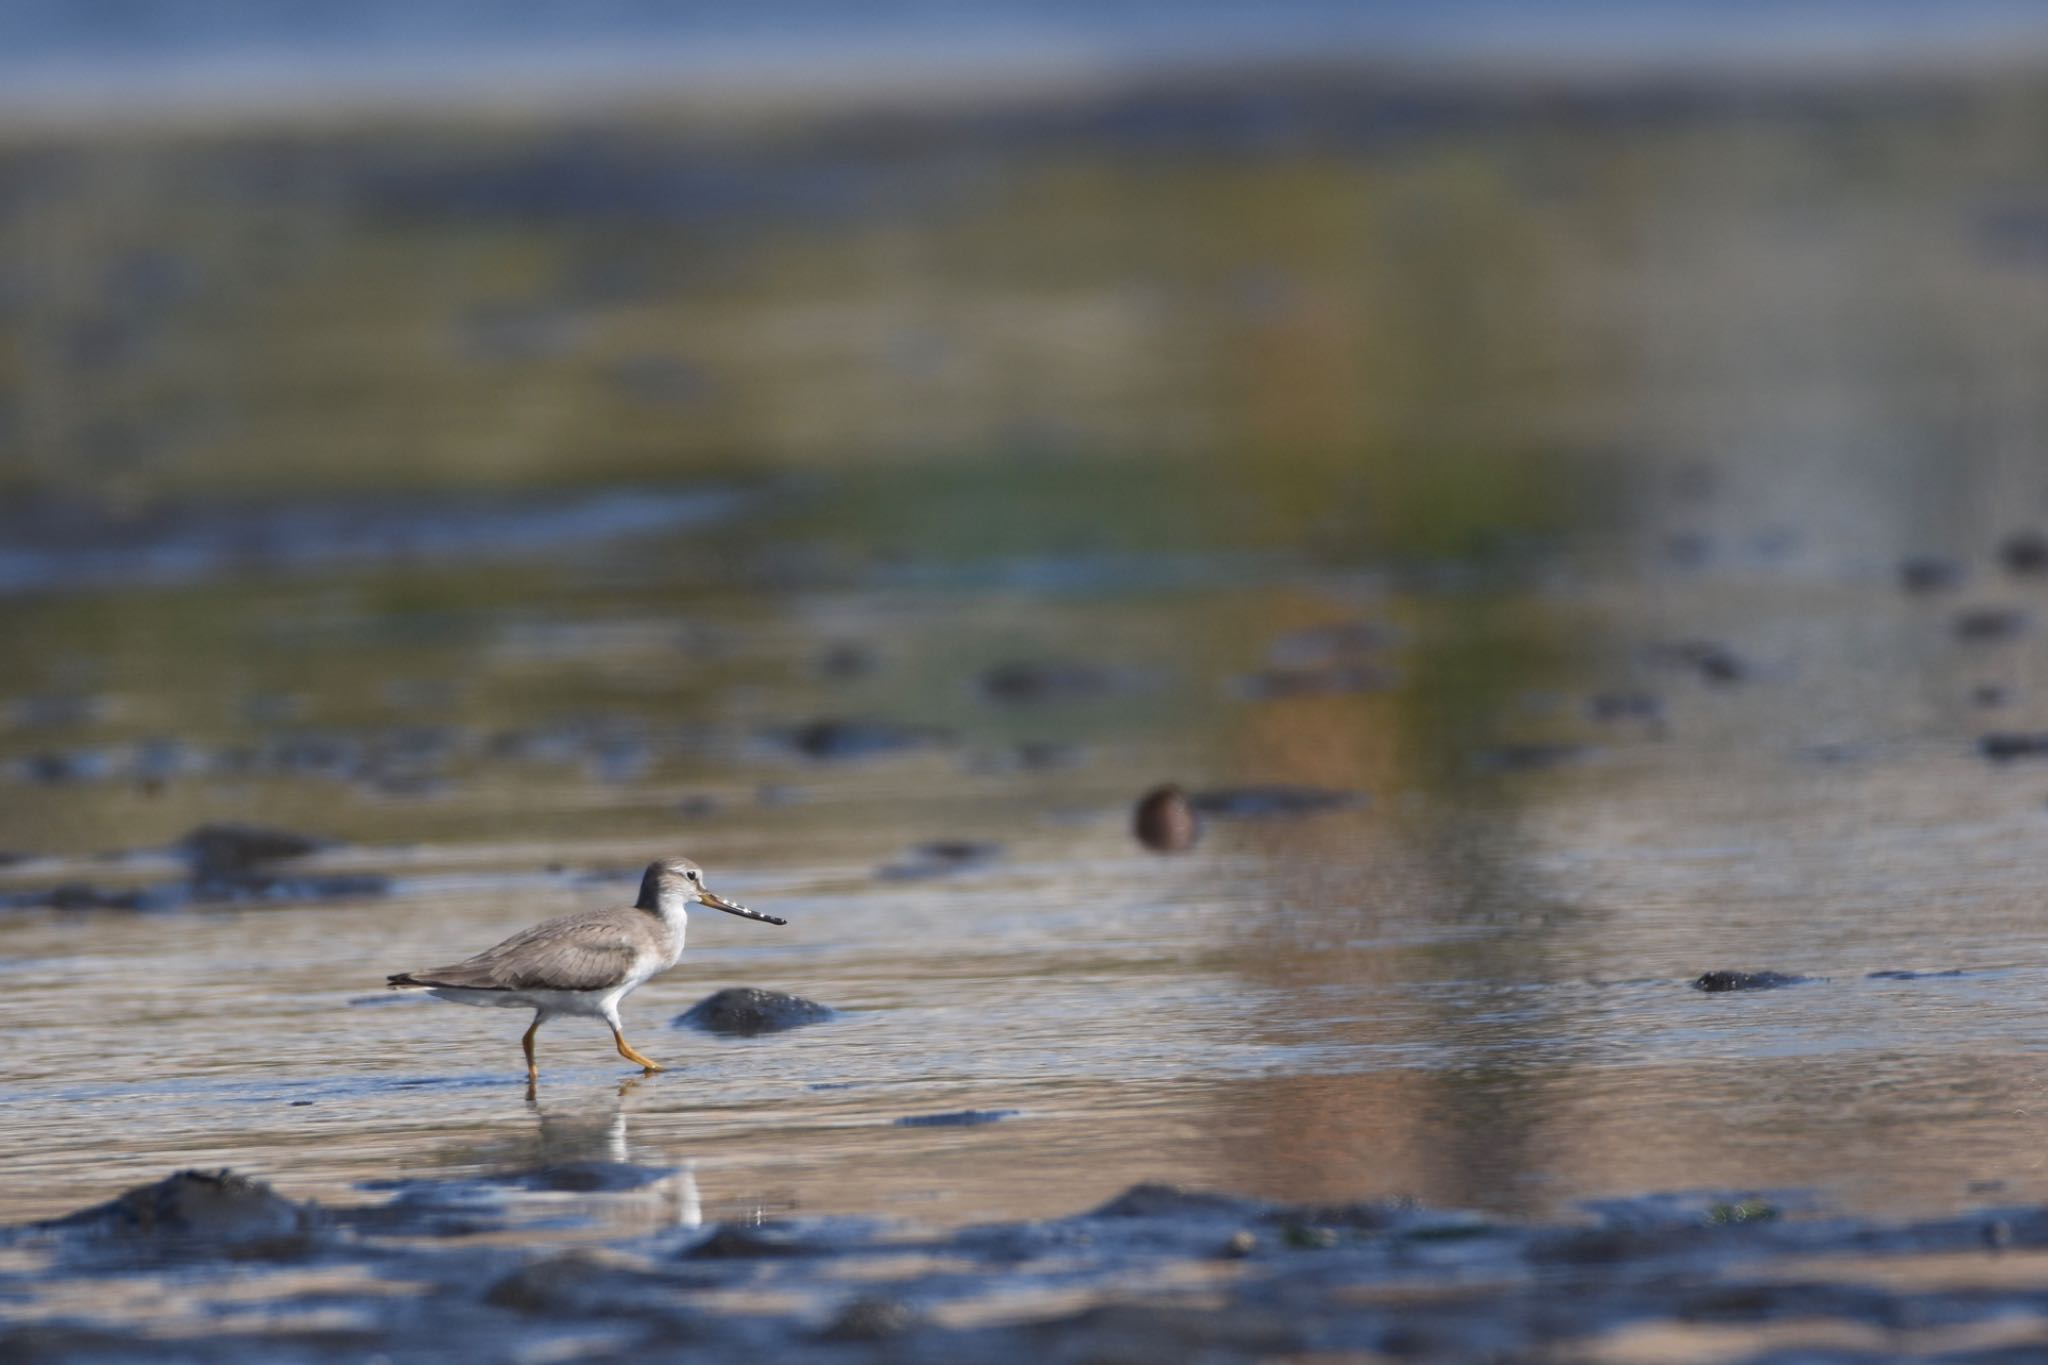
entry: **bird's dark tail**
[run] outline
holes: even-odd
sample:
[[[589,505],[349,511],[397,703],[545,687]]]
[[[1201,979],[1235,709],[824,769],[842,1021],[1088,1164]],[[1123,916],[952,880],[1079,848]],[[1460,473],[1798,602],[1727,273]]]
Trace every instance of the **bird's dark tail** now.
[[[387,981],[389,988],[394,989],[422,986],[426,984],[416,979],[412,974],[403,972],[387,976]]]

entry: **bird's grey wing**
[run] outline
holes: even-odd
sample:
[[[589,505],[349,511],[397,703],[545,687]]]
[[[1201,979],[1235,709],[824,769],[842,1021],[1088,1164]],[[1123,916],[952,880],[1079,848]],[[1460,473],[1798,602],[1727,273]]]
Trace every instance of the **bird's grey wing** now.
[[[617,983],[633,971],[644,945],[612,914],[585,914],[562,916],[530,928],[459,964],[409,974],[408,984],[488,990],[600,990]]]

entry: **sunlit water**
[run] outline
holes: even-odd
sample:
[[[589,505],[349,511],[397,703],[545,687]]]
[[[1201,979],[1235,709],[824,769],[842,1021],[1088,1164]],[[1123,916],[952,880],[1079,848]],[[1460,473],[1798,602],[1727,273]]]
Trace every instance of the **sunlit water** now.
[[[1852,1208],[1937,1209],[2048,1190],[2039,1150],[2048,958],[2029,848],[2048,822],[2041,776],[1981,759],[1964,693],[1987,678],[2026,692],[2031,646],[1957,647],[1943,606],[1904,599],[1874,558],[1724,574],[1644,567],[1658,615],[1598,581],[1503,595],[1364,590],[1310,576],[1260,589],[1191,588],[1142,601],[1156,638],[1129,637],[1125,595],[835,594],[829,608],[878,654],[871,675],[829,684],[780,654],[804,608],[761,601],[759,618],[723,627],[717,670],[758,675],[699,736],[649,740],[648,771],[607,782],[577,766],[482,760],[426,794],[395,796],[328,779],[172,777],[152,796],[119,779],[20,787],[23,829],[86,848],[153,844],[226,811],[360,840],[312,866],[393,874],[388,896],[153,912],[16,910],[5,923],[4,1217],[51,1215],[184,1165],[227,1165],[268,1175],[296,1194],[346,1202],[354,1182],[592,1159],[690,1165],[710,1215],[839,1211],[941,1223],[1071,1211],[1148,1177],[1296,1199],[1412,1194],[1434,1203],[1553,1212],[1582,1197],[1696,1186],[1799,1188]],[[629,1037],[673,1070],[640,1080],[592,1021],[559,1020],[542,1031],[540,1093],[524,1097],[515,1016],[383,993],[383,974],[459,957],[550,913],[629,898],[638,861],[677,852],[703,860],[722,891],[791,920],[783,930],[698,911],[683,966],[629,1000]],[[1139,850],[1126,826],[1129,798],[1167,776],[1200,786],[1282,780],[1369,792],[1369,808],[1212,826],[1196,852],[1166,858]],[[1233,689],[1286,631],[1361,617],[1399,623],[1407,641],[1386,651],[1406,681],[1380,695],[1244,700]],[[993,606],[1033,653],[1111,650],[1132,694],[1007,708],[976,697],[973,660]],[[1480,664],[1489,719],[1429,718],[1432,659],[1479,609],[1508,637],[1555,613],[1582,619],[1568,652],[1518,676],[1511,655]],[[772,703],[790,713],[965,717],[955,743],[837,763],[786,756],[745,717]],[[672,1017],[718,986],[791,990],[842,1010],[838,1020],[778,1036],[732,1041],[672,1028]],[[633,659],[632,632],[566,613],[593,651],[552,662],[652,696],[690,655],[671,637]],[[1737,617],[1754,676],[1720,686],[1642,652],[1678,619],[1710,620]],[[523,669],[521,625],[483,628],[445,723],[461,731],[465,697]],[[10,868],[9,885],[155,880],[175,865],[78,857]],[[920,839],[998,840],[999,858],[926,877],[889,874]],[[1767,967],[1823,979],[1770,993],[1702,995],[1687,981],[1718,967]],[[1660,722],[1591,720],[1586,698],[1619,685],[1657,693]],[[1588,747],[1541,771],[1497,771],[1496,745],[1537,739]],[[1008,731],[1078,746],[1063,764],[1028,772],[1001,761]],[[1015,1112],[979,1127],[900,1127],[898,1119],[962,1110]],[[1179,646],[1226,621],[1213,669]],[[108,677],[109,710],[151,705]],[[271,606],[279,628],[311,582]],[[1962,975],[1871,980],[1897,968]]]

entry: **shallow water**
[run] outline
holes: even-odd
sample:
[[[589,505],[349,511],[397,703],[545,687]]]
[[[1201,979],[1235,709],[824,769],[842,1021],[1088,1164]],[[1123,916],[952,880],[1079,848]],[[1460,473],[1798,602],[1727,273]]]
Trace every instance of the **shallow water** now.
[[[72,850],[5,869],[9,887],[175,883],[175,858],[87,851],[163,846],[201,816],[244,815],[351,841],[292,870],[389,874],[389,894],[142,912],[16,909],[4,923],[10,1126],[0,1215],[47,1216],[177,1164],[233,1165],[333,1198],[371,1177],[480,1172],[566,1158],[690,1164],[713,1211],[890,1214],[938,1224],[1065,1212],[1151,1176],[1293,1200],[1409,1194],[1442,1205],[1553,1213],[1581,1198],[1696,1185],[1804,1189],[1847,1208],[1933,1211],[1979,1202],[1985,1180],[2016,1196],[2048,1196],[2034,1142],[2048,957],[2023,850],[2045,820],[2039,776],[1974,752],[1982,720],[1952,699],[1986,676],[2025,692],[2028,646],[1975,653],[1947,639],[1945,606],[1904,598],[1878,565],[1809,555],[1798,566],[1731,573],[1642,565],[1528,588],[1416,591],[1296,567],[1260,584],[1020,595],[934,588],[733,595],[708,612],[695,599],[640,593],[627,615],[474,601],[415,649],[467,651],[458,692],[429,714],[448,731],[397,795],[382,772],[214,774],[206,745],[147,792],[123,774],[43,784],[17,773],[16,842]],[[522,1096],[515,1015],[382,994],[382,974],[460,956],[545,915],[630,896],[639,860],[676,851],[705,861],[722,891],[791,920],[782,930],[699,911],[684,966],[631,999],[632,1038],[675,1070],[634,1080],[587,1020],[547,1027],[539,1098]],[[1282,780],[1370,794],[1365,808],[1211,824],[1192,854],[1148,855],[1128,835],[1128,798],[1166,775],[1203,787]],[[298,713],[283,730],[374,742],[399,716],[320,726],[324,665],[363,625],[305,626],[309,602],[338,591],[323,572],[271,589],[237,626]],[[1371,695],[1245,700],[1232,684],[1300,629],[1363,618],[1399,626],[1385,661],[1403,681]],[[733,983],[793,991],[843,1010],[836,1021],[769,1038],[724,1040],[668,1027],[693,1000]],[[1081,650],[1118,672],[1102,696],[1005,706],[975,689],[983,660]],[[832,762],[787,752],[768,719],[846,713],[946,727],[907,751]],[[1647,651],[1681,619],[1694,631],[1735,620],[1755,676],[1717,685]],[[863,677],[821,681],[802,651],[818,618],[878,654]],[[1822,979],[1768,993],[1700,994],[1689,979],[1717,967],[1769,967]],[[109,672],[79,747],[162,700]],[[1657,693],[1659,722],[1591,720],[1586,698],[1619,685]],[[915,877],[919,840],[993,840],[1000,856]],[[498,732],[581,714],[538,758],[476,736],[479,711]],[[1504,742],[1586,746],[1532,772],[1488,760]],[[974,1129],[898,1127],[901,1118],[960,1110],[1017,1111]],[[1007,747],[1025,738],[1074,746],[1052,767],[1019,770]],[[1516,668],[1516,650],[1543,629],[1559,639],[1539,664]],[[554,675],[525,710],[508,701],[535,668]],[[521,649],[555,631],[589,643],[585,652]],[[393,677],[423,670],[402,643],[384,646]],[[1962,974],[1871,980],[1896,968]],[[708,701],[670,712],[673,688]]]
[[[849,183],[956,191],[958,147],[768,145],[740,208],[551,197],[558,148],[506,131],[417,153],[476,171],[451,186],[360,133],[312,155],[180,142],[171,165],[278,165],[267,276],[205,318],[217,362],[272,398],[238,409],[170,338],[195,325],[174,288],[131,351],[66,371],[73,396],[135,419],[151,375],[212,396],[153,454],[54,421],[31,385],[9,401],[43,466],[16,470],[0,553],[0,982],[0,1223],[61,1214],[176,1167],[228,1165],[336,1205],[365,1199],[364,1182],[613,1160],[688,1170],[688,1221],[876,1215],[930,1227],[1069,1214],[1148,1177],[1296,1202],[1412,1195],[1431,1205],[1558,1217],[1588,1199],[1705,1187],[1897,1217],[2048,1198],[2040,1146],[2048,955],[2032,848],[2048,825],[2048,767],[1985,757],[1980,736],[2048,731],[2039,580],[1998,566],[1999,538],[2048,517],[2039,373],[2038,147],[1986,104],[1718,116],[1649,133],[1493,124],[1275,167],[1224,147],[1124,182],[1128,149],[1072,113],[1007,133],[1033,154],[988,173],[1025,218],[1009,240],[955,205],[888,222]],[[684,964],[628,1001],[629,1037],[673,1070],[639,1079],[587,1021],[544,1030],[539,1094],[525,1098],[515,1015],[388,995],[383,975],[457,958],[549,914],[629,896],[646,859],[683,853],[786,929],[697,914]],[[1364,796],[1321,814],[1214,820],[1193,852],[1150,855],[1129,834],[1132,801],[1165,779],[1199,790],[1282,783]],[[207,821],[259,822],[337,841],[263,884],[192,889],[175,842]],[[56,189],[11,163],[36,214],[69,221],[106,194],[179,197],[156,163],[60,147]],[[743,1041],[672,1028],[689,1004],[728,984],[794,991],[841,1011],[830,1023]],[[660,245],[709,221],[726,274],[662,276]],[[1198,210],[1158,263],[1105,226]],[[1771,992],[1700,993],[1693,978],[1731,967],[1814,977]],[[533,443],[509,475],[494,444],[549,415],[583,463]],[[1980,165],[1954,170],[1920,117],[1984,128]],[[265,463],[281,436],[363,454],[293,473]],[[61,886],[143,892],[141,909],[46,908]],[[1962,585],[1908,594],[1900,559],[1949,555]],[[279,325],[331,309],[393,352]],[[618,417],[620,370],[682,391]],[[1279,220],[1209,215],[1249,189],[1284,197]],[[541,290],[502,350],[507,277]],[[388,389],[424,331],[458,346]],[[103,496],[57,455],[85,450],[118,487]],[[914,293],[926,261],[957,271],[943,300]],[[1008,1115],[969,1127],[899,1122],[964,1110]],[[994,857],[931,856],[932,840],[990,842]],[[665,335],[710,377],[660,368]],[[445,443],[379,441],[399,416]],[[1962,611],[2002,607],[2017,620],[1957,628]]]

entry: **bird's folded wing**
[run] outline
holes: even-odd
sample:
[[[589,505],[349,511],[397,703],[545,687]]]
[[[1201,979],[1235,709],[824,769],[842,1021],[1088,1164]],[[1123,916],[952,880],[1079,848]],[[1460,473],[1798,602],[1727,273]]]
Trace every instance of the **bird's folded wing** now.
[[[459,964],[411,974],[418,984],[489,990],[602,990],[619,983],[631,974],[639,959],[639,947],[620,927],[603,919],[582,919],[570,916],[535,926]]]

